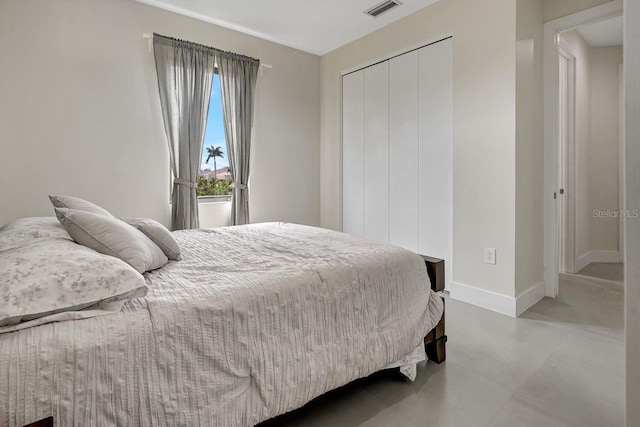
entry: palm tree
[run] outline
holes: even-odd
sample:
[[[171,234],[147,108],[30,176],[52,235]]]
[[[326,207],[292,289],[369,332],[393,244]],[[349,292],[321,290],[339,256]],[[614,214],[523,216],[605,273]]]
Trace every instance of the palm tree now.
[[[221,146],[213,147],[215,146],[211,146],[206,148],[208,155],[208,156],[205,163],[209,164],[208,163],[208,161],[212,158],[213,158],[214,168],[214,179],[217,179],[217,175],[216,177],[217,172],[216,157],[218,157],[223,158],[224,154],[222,150],[221,151]]]

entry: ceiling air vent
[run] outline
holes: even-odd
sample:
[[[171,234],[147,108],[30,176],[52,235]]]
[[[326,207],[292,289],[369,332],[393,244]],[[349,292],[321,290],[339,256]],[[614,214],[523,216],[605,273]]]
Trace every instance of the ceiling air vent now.
[[[391,9],[403,4],[399,1],[395,0],[388,0],[378,4],[367,10],[364,13],[375,18]]]

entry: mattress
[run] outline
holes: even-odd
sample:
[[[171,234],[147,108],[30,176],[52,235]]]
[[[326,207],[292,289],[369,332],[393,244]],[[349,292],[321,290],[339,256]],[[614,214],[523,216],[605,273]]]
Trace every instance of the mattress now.
[[[249,426],[300,407],[319,395],[405,359],[420,345],[425,334],[436,325],[443,311],[441,299],[431,291],[423,259],[401,248],[318,228],[284,223],[269,223],[225,228],[173,232],[182,250],[183,260],[145,274],[149,290],[146,297],[128,301],[120,313],[81,320],[58,322],[0,335],[0,425],[18,426],[52,415],[58,425],[71,426],[169,426],[182,425]]]

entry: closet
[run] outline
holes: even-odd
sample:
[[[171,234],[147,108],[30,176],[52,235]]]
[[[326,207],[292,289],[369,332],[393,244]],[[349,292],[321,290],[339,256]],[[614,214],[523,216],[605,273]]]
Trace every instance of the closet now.
[[[452,150],[453,92],[452,37],[343,75],[342,80],[342,227],[344,232],[374,240],[399,245],[417,253],[445,259],[447,283],[451,279],[452,223]]]

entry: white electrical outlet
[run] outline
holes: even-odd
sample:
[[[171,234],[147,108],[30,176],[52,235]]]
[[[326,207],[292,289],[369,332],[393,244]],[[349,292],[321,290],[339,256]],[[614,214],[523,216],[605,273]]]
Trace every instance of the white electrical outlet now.
[[[495,265],[496,263],[496,250],[493,248],[485,248],[484,251],[484,261],[485,263]]]

